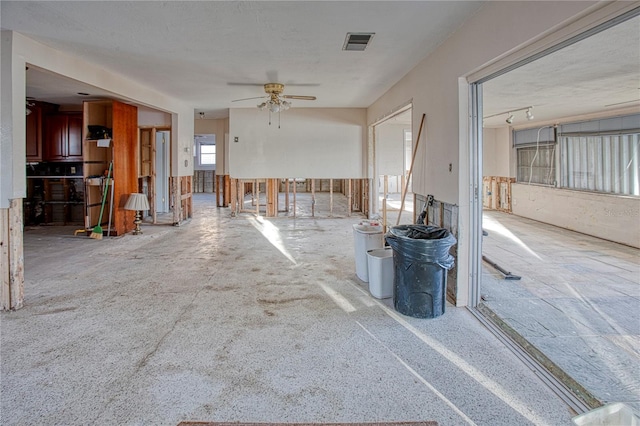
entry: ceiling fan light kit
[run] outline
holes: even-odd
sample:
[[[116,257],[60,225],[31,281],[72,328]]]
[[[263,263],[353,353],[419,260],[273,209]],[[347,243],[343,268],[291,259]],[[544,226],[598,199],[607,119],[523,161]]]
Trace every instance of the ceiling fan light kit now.
[[[263,86],[268,99],[257,105],[258,109],[263,110],[268,109],[269,113],[269,126],[271,123],[271,113],[279,113],[278,117],[280,122],[280,113],[287,110],[291,107],[291,103],[285,99],[312,100],[316,100],[316,96],[287,95],[283,95],[284,85],[280,83],[268,83]],[[232,102],[254,99],[264,98],[264,96],[259,97],[247,98],[233,100]],[[280,128],[280,123],[278,127]]]

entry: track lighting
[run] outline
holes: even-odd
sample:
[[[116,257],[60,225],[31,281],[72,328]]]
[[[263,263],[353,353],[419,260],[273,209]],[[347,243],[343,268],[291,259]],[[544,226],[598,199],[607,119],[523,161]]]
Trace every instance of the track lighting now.
[[[534,119],[532,112],[533,106],[521,107],[523,108],[512,109],[508,111],[498,113],[483,117],[483,119],[494,117],[505,114],[509,114],[506,119],[505,122],[510,125],[514,122],[515,118],[514,113],[521,111],[526,111],[526,117],[529,121]]]
[[[529,107],[526,112],[526,116],[527,120],[533,120],[534,118],[534,117],[531,111],[533,107]]]
[[[507,119],[506,118],[506,122],[509,124],[512,124],[514,119],[514,117],[512,113],[509,113],[509,115]]]
[[[200,112],[199,114],[199,118],[202,119],[206,118],[205,117],[205,113],[204,112]]]

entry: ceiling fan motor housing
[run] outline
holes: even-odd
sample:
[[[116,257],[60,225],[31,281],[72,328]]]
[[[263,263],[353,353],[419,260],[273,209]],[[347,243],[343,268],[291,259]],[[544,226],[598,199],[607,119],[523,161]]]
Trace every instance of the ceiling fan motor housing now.
[[[274,95],[279,95],[283,92],[284,88],[284,85],[279,83],[268,83],[264,85],[264,89],[267,94]]]

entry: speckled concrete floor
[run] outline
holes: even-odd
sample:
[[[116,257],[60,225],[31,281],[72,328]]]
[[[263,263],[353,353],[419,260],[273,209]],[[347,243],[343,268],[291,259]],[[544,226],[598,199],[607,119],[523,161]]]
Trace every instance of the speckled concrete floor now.
[[[489,211],[484,214],[484,226],[489,235],[483,238],[483,253],[502,267],[521,277],[520,281],[506,280],[497,271],[485,264],[481,292],[484,296],[484,303],[531,343],[602,402],[623,402],[640,411],[640,250],[500,212]]]
[[[195,218],[180,227],[143,225],[144,235],[98,240],[73,236],[73,229],[25,231],[26,284],[24,309],[1,313],[1,423],[5,425],[174,425],[183,420],[217,421],[344,422],[354,421],[435,420],[441,425],[571,425],[570,410],[465,309],[448,306],[445,315],[429,320],[404,317],[391,309],[392,302],[373,299],[355,275],[352,225],[362,219],[258,219],[247,214],[231,219],[228,209],[216,209],[211,195],[195,194]]]

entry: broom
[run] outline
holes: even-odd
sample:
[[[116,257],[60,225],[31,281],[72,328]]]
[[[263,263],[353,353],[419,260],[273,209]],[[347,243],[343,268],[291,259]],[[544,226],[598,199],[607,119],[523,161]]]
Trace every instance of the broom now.
[[[99,217],[98,224],[93,228],[92,232],[89,237],[95,239],[102,239],[103,235],[103,231],[101,225],[104,210],[109,184],[112,167],[112,161],[109,166],[107,178],[105,185],[105,189],[103,195]]]

